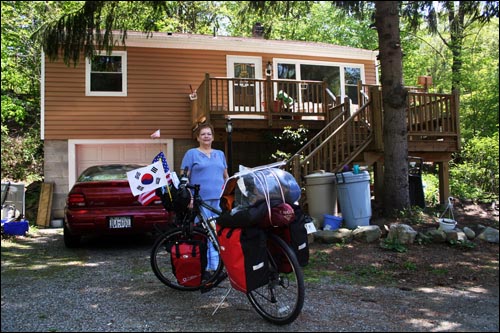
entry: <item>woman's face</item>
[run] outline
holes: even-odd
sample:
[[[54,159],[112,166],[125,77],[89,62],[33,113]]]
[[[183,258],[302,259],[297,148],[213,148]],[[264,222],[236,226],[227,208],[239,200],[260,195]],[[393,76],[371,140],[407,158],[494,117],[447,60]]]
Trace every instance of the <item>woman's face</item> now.
[[[200,143],[207,144],[211,144],[213,141],[213,136],[212,132],[210,128],[202,128],[198,136],[198,140]]]

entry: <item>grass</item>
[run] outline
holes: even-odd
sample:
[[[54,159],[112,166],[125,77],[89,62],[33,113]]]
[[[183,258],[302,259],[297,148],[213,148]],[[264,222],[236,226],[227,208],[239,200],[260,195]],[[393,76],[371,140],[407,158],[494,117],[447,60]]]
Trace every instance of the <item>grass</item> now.
[[[309,264],[304,269],[304,274],[306,282],[320,282],[327,279],[335,283],[364,284],[393,284],[396,282],[392,276],[391,272],[388,272],[381,268],[375,265],[361,266],[350,265],[336,269],[332,268],[333,264],[330,260],[330,253],[323,251],[318,251],[311,254]]]
[[[14,277],[20,275],[25,277],[44,278],[49,278],[59,276],[62,271],[66,271],[72,267],[76,266],[80,267],[85,264],[85,256],[75,257],[75,253],[69,253],[66,255],[60,252],[55,256],[51,255],[42,247],[35,250],[33,246],[19,240],[15,236],[7,239],[2,239],[1,251],[2,261],[2,276],[9,277]],[[64,276],[69,276],[66,272]]]

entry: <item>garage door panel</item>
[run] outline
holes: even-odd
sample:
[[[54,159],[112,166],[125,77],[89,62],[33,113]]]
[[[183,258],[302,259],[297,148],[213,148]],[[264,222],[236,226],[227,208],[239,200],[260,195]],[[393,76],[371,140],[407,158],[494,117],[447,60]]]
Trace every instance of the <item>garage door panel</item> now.
[[[100,151],[98,147],[96,146],[83,146],[79,149],[77,157],[78,156],[82,161],[90,161],[88,162],[95,161],[99,161],[100,159]]]
[[[133,163],[144,163],[144,161],[148,159],[145,153],[145,149],[144,145],[128,145],[124,148],[123,152],[124,160]],[[150,164],[151,161],[146,162]]]
[[[101,162],[105,162],[106,163],[101,163],[99,164],[112,163],[121,163],[122,159],[121,154],[122,156],[121,151],[124,147],[103,146],[101,146]]]
[[[138,144],[134,143],[132,144],[80,144],[75,146],[77,176],[88,167],[95,165],[118,163],[141,164],[145,165],[150,164],[155,156],[161,151],[167,152],[165,144]],[[169,161],[169,165],[173,162]]]

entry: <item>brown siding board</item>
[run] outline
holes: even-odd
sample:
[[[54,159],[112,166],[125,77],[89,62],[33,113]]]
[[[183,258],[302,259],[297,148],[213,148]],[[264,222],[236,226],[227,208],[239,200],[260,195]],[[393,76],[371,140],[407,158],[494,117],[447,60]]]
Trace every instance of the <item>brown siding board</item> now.
[[[286,55],[277,53],[264,55],[256,52],[233,52],[219,51],[128,47],[127,52],[127,97],[85,96],[85,62],[81,61],[77,67],[66,67],[61,60],[54,62],[45,61],[45,139],[110,138],[146,138],[159,127],[163,138],[192,139],[190,105],[188,95],[190,91],[190,84],[196,90],[208,72],[212,77],[226,77],[226,55],[262,56],[263,69],[272,58],[297,59],[305,59],[323,61],[361,63],[365,65],[365,82],[375,84],[375,68],[372,62],[351,61],[347,59],[320,57],[309,57]]]

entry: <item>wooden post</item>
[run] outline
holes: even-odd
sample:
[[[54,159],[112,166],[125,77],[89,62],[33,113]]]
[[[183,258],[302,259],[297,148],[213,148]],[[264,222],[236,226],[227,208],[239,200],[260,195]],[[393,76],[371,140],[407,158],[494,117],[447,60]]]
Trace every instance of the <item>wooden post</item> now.
[[[203,102],[202,100],[203,105],[203,109],[202,111],[204,114],[205,118],[207,122],[210,122],[210,88],[211,84],[210,80],[210,76],[207,72],[205,75],[205,98]]]
[[[272,89],[271,75],[266,76],[266,77],[265,86],[266,84],[265,95],[266,109],[268,121],[268,126],[271,127],[272,125],[272,113],[276,112],[279,110],[275,110],[273,99],[274,100]]]
[[[358,80],[357,85],[358,104],[359,108],[360,107],[364,104],[363,101],[363,94],[361,93],[363,89],[363,87],[362,80]]]
[[[439,186],[439,200],[441,204],[443,204],[447,203],[447,198],[448,198],[450,194],[449,189],[449,167],[448,162],[437,162],[438,166]]]
[[[381,95],[378,87],[370,87],[370,98],[372,102],[371,109],[373,125],[372,127],[374,132],[374,143],[376,151],[383,151],[383,117]]]

